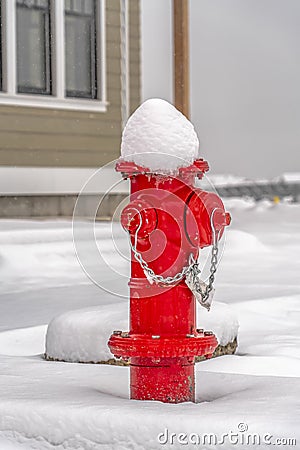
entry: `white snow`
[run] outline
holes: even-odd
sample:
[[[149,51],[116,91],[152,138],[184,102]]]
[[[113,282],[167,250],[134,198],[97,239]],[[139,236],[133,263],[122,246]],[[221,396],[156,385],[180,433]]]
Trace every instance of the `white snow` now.
[[[279,178],[280,180],[285,182],[288,183],[296,183],[294,182],[300,183],[300,172],[287,172],[289,173],[285,173],[280,177]]]
[[[71,311],[58,316],[49,325],[47,333],[46,346],[46,352],[47,356],[56,359],[73,362],[94,362],[105,361],[113,357],[109,350],[107,343],[113,329],[127,331],[129,328],[129,319],[128,302],[123,302],[118,304],[101,306],[86,309]],[[210,313],[206,312],[202,313],[202,308],[198,305],[197,326],[205,329],[214,331],[220,344],[225,345],[230,342],[232,342],[237,335],[238,329],[238,322],[234,312],[228,305],[217,302],[212,306]]]
[[[201,187],[205,189],[207,185],[214,184],[212,185],[220,187],[224,186],[228,186],[239,185],[244,184],[253,183],[253,180],[249,180],[244,177],[242,177],[230,174],[212,174],[210,173],[204,177],[200,182],[198,182]]]
[[[109,350],[107,344],[109,337],[114,329],[128,330],[128,302],[124,302],[111,305],[99,306],[86,309],[78,310],[67,312],[55,318],[48,326],[46,344],[46,352],[48,356],[57,359],[74,362],[78,361],[85,362],[97,362],[109,359],[113,357]]]
[[[107,293],[92,285],[79,270],[72,245],[70,222],[36,222],[0,221],[0,273],[1,279],[0,304],[0,449],[73,450],[144,450],[192,448],[222,450],[243,450],[247,446],[240,444],[192,445],[168,444],[164,446],[158,443],[157,436],[167,428],[170,433],[215,433],[221,440],[221,434],[233,432],[241,436],[247,434],[238,431],[238,423],[248,424],[248,433],[272,434],[272,445],[250,445],[251,449],[277,448],[273,440],[278,437],[297,438],[297,445],[280,447],[298,449],[300,440],[299,424],[300,408],[300,289],[299,284],[300,208],[298,204],[277,204],[239,200],[225,200],[227,210],[232,213],[233,221],[227,232],[227,245],[217,273],[215,301],[226,303],[236,314],[240,323],[237,354],[217,358],[197,364],[196,404],[167,405],[155,402],[139,402],[129,400],[128,367],[50,362],[43,360],[45,325],[54,317],[71,310],[103,306],[103,310],[118,310],[120,304],[127,306],[127,300]],[[116,265],[127,267],[129,261],[122,259],[109,238],[109,227],[105,224],[96,224],[99,243],[107,252],[114,253]],[[127,279],[116,272],[110,278],[110,284],[127,293]],[[104,264],[95,260],[91,262],[105,280],[109,272]],[[203,323],[211,315],[201,308],[199,323]],[[54,229],[59,236],[71,235],[58,242],[53,239]],[[25,231],[35,230],[37,245]],[[127,236],[119,228],[120,240],[127,241]],[[65,252],[69,255],[66,261],[63,257]]]
[[[0,446],[1,450],[27,450],[25,449],[29,450],[29,447],[19,444],[15,442],[11,442],[10,440],[3,438],[0,437]]]
[[[5,437],[25,442],[31,448],[40,450],[47,449],[85,449],[125,450],[129,449],[152,450],[161,448],[157,441],[157,436],[167,428],[171,432],[200,433],[216,433],[219,439],[224,432],[237,432],[238,423],[248,423],[250,433],[271,434],[275,437],[286,437],[299,438],[297,393],[300,387],[300,378],[270,377],[215,373],[201,370],[201,363],[197,365],[197,404],[168,405],[157,402],[142,402],[128,400],[128,368],[123,367],[60,363],[52,363],[32,358],[23,359],[3,357],[2,361],[5,384],[0,385],[0,426]],[[216,449],[244,448],[243,446],[222,445],[212,447]],[[183,447],[177,444],[165,447],[179,449]],[[253,446],[249,448],[271,448],[264,446]],[[205,445],[194,448],[207,448]],[[17,383],[21,376],[22,383]]]
[[[291,172],[289,173],[285,173],[279,176],[271,178],[251,178],[241,177],[236,175],[230,174],[220,174],[210,173],[203,178],[199,183],[202,188],[206,188],[209,186],[214,185],[215,187],[238,186],[249,186],[265,184],[272,183],[284,183],[288,184],[293,183],[300,183],[300,172]]]
[[[47,329],[47,325],[42,325],[40,326],[30,327],[22,329],[22,328],[13,330],[5,331],[0,334],[0,355],[30,356],[38,354],[43,353],[45,345],[45,341]]]
[[[164,174],[174,174],[178,168],[191,165],[198,156],[199,143],[197,135],[191,122],[171,104],[164,100],[158,99],[149,99],[142,104],[132,115],[129,119],[123,132],[121,147],[121,154],[123,159],[127,161],[132,161],[138,165],[149,169],[153,172]]]

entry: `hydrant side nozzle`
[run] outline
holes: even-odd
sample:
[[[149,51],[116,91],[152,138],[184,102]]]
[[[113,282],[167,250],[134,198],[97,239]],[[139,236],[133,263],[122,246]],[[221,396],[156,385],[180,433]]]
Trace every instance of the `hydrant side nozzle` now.
[[[121,221],[122,227],[132,235],[133,235],[138,231],[139,238],[144,238],[149,236],[156,228],[157,224],[157,213],[155,209],[147,202],[143,200],[134,200],[126,206],[123,210],[121,214]]]
[[[229,225],[231,221],[231,217],[229,213],[225,211],[224,205],[221,199],[214,193],[205,191],[198,188],[194,188],[193,192],[188,201],[186,207],[186,231],[189,239],[194,246],[198,245],[201,248],[212,245],[213,241],[213,229],[218,233],[219,239],[221,238],[225,227]],[[201,238],[199,243],[196,238],[198,234]],[[188,215],[192,216],[194,219],[188,219]],[[197,227],[193,224],[196,220]],[[198,227],[198,233],[196,232]]]
[[[227,212],[226,212],[221,208],[220,208],[216,210],[216,211],[213,218],[213,223],[216,230],[219,231],[223,229],[225,227],[231,224],[231,215]]]

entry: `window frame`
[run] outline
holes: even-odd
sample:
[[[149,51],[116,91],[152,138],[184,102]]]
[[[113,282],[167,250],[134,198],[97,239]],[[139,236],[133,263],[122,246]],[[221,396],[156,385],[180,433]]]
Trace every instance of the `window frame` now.
[[[89,98],[70,97],[66,97],[65,69],[65,31],[64,8],[64,0],[50,0],[50,5],[52,29],[51,50],[52,72],[52,95],[38,94],[31,95],[17,92],[17,82],[16,15],[16,4],[15,0],[0,0],[1,4],[2,18],[2,90],[0,93],[0,104],[59,109],[106,112],[108,103],[106,99],[106,53],[105,12],[106,0],[96,0],[97,13],[96,18],[97,60],[96,68],[97,72],[97,98],[93,99]]]

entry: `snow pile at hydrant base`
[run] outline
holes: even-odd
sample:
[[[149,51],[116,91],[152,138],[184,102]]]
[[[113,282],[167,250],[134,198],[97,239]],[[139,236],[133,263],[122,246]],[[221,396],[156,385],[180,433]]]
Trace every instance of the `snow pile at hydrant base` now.
[[[100,362],[107,361],[113,357],[107,345],[110,336],[114,330],[128,331],[128,303],[124,302],[119,304],[99,306],[67,312],[54,318],[48,327],[46,342],[46,356],[52,359],[73,362],[91,362],[95,363]],[[224,346],[233,341],[237,337],[239,325],[236,317],[230,306],[215,301],[209,313],[197,305],[198,312],[197,327],[214,332],[220,345]]]
[[[149,169],[153,172],[169,175],[176,174],[178,168],[191,165],[198,156],[199,143],[197,135],[191,122],[179,111],[172,105],[166,101],[159,99],[149,99],[142,104],[132,115],[129,119],[123,132],[121,148],[121,154],[123,159]]]

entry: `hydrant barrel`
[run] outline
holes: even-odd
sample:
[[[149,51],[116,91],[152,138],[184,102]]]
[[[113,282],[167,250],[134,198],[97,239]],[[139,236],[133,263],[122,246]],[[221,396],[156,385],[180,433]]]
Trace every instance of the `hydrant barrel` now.
[[[184,270],[188,268],[192,257],[197,260],[200,249],[213,244],[213,230],[220,238],[229,219],[221,200],[216,194],[209,193],[194,187],[194,180],[197,175],[200,179],[208,168],[206,161],[197,160],[191,166],[181,169],[176,177],[158,175],[146,169],[120,159],[117,165],[117,170],[123,173],[124,178],[129,178],[131,185],[130,203],[124,209],[121,215],[122,226],[128,231],[131,247],[130,310],[130,332],[112,335],[109,341],[109,347],[114,355],[130,360],[130,390],[132,399],[151,400],[173,403],[188,401],[195,401],[195,389],[194,366],[196,356],[211,357],[217,345],[217,340],[213,333],[207,333],[196,329],[196,303],[195,296],[186,283]]]
[[[164,358],[160,359],[146,358],[131,358],[130,379],[131,398],[141,400],[153,400],[171,403],[179,403],[189,401],[195,402],[195,388],[194,361],[191,359],[174,357],[176,358]]]

